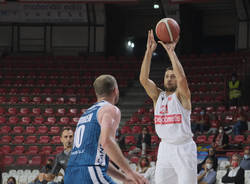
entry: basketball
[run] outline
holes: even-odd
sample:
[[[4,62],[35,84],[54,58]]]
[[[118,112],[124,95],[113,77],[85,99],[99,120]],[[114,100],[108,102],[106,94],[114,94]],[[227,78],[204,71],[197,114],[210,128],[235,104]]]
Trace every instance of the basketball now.
[[[179,36],[180,32],[180,28],[178,24],[174,19],[170,18],[162,18],[157,24],[155,30],[156,34],[159,39],[165,43],[171,43],[175,41],[176,41]]]

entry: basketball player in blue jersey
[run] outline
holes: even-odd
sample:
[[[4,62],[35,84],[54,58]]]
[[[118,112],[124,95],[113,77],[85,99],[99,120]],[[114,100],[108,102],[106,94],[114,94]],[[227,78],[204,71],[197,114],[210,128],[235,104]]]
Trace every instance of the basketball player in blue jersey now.
[[[73,148],[68,163],[64,179],[64,184],[115,184],[110,176],[111,176],[125,183],[143,184],[148,182],[145,178],[132,170],[123,155],[118,145],[115,140],[115,134],[119,124],[121,116],[120,111],[115,105],[119,99],[119,92],[116,80],[112,75],[102,75],[97,78],[93,84],[97,98],[97,102],[88,109],[86,111],[79,120],[75,131]],[[118,170],[111,164],[109,164],[109,158],[120,167],[124,174]]]

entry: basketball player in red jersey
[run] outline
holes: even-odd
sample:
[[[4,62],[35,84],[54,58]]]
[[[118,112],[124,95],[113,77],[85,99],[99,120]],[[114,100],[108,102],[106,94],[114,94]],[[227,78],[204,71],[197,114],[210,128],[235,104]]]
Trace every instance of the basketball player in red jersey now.
[[[166,44],[160,41],[159,42],[164,48],[168,54],[173,68],[167,68],[164,78],[164,83],[165,91],[157,87],[153,81],[149,79],[150,68],[152,55],[156,48],[157,44],[154,39],[153,31],[151,29],[148,33],[147,48],[141,68],[140,77],[140,82],[145,89],[149,97],[153,100],[154,108],[155,128],[158,135],[161,139],[158,152],[155,175],[156,184],[197,184],[197,150],[196,145],[192,138],[193,135],[191,131],[190,119],[191,109],[191,96],[186,77],[182,66],[174,50],[178,41],[168,44]]]

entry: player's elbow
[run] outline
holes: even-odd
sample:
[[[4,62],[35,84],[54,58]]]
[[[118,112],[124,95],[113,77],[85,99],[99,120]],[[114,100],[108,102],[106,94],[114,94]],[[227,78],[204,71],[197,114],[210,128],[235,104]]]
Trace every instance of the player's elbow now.
[[[148,79],[146,77],[140,76],[139,80],[142,86],[145,86],[147,82]]]
[[[102,139],[101,144],[104,149],[104,151],[106,147],[110,147],[108,146],[112,143],[112,139],[109,137],[104,137],[106,138]]]

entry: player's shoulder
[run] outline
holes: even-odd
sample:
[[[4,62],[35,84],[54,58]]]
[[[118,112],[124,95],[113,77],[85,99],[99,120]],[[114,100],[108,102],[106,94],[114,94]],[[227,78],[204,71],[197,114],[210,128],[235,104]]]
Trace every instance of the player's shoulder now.
[[[112,104],[108,103],[104,105],[103,105],[99,112],[99,115],[101,113],[102,114],[107,113],[116,115],[120,115],[120,111],[118,107]]]

